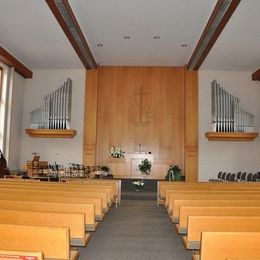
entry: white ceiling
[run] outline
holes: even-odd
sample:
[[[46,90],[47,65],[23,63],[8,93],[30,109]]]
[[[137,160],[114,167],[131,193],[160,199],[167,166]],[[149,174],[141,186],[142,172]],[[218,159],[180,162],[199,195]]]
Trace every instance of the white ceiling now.
[[[70,2],[73,10],[86,37],[97,62],[101,65],[168,66],[182,66],[186,64],[190,57],[195,46],[216,3],[215,0],[155,0],[71,0]],[[160,35],[160,40],[153,40],[154,35]],[[132,39],[126,40],[122,39],[128,34]],[[188,44],[188,48],[181,48],[182,43]],[[104,46],[101,48],[96,45],[101,42]]]
[[[8,50],[25,64],[33,69],[50,69],[83,68],[82,64],[74,50],[71,46],[65,35],[50,10],[48,6],[44,0],[0,0],[0,45],[4,47]]]
[[[201,67],[203,69],[226,70],[238,70],[255,72],[260,66],[260,17],[259,13],[260,9],[260,0],[246,0],[241,2],[228,23]]]
[[[69,0],[97,63],[101,65],[170,66],[181,66],[187,63],[217,0],[93,0]],[[49,69],[84,68],[80,60],[44,0],[0,0],[0,45],[6,48],[25,64],[33,69]],[[202,66],[203,69],[237,70],[255,71],[259,67],[260,61],[260,17],[259,13],[260,7],[260,0],[242,1],[233,15],[208,56]],[[157,34],[161,37],[158,41],[152,38]],[[188,44],[188,48],[180,48],[182,43]],[[122,39],[127,35],[131,36],[129,40]],[[103,48],[98,47],[97,43],[103,43]]]

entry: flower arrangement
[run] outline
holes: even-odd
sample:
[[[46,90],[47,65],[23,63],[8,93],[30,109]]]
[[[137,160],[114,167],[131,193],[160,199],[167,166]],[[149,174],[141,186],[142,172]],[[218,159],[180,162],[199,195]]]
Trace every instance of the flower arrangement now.
[[[141,190],[144,186],[144,181],[143,180],[139,180],[137,181],[133,181],[132,183],[134,186],[136,191],[137,191]]]
[[[115,158],[120,158],[124,157],[125,152],[121,150],[121,148],[113,146],[110,148],[109,156]]]
[[[147,159],[143,159],[145,160],[142,160],[140,164],[138,166],[138,170],[142,173],[140,174],[148,175],[150,174],[152,165],[151,163],[152,162]]]
[[[169,169],[165,178],[166,180],[173,181],[180,181],[181,179],[181,169],[177,166],[179,165],[170,165]]]

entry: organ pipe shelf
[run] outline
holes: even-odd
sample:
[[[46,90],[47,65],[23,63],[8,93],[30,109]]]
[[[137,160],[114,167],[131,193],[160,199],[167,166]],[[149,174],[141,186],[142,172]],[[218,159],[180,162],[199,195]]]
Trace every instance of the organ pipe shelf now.
[[[258,132],[206,132],[205,134],[206,138],[210,141],[252,141],[256,138],[258,137]]]
[[[77,131],[73,129],[65,129],[67,130],[61,129],[25,129],[25,131],[30,137],[37,138],[73,138],[77,133]]]

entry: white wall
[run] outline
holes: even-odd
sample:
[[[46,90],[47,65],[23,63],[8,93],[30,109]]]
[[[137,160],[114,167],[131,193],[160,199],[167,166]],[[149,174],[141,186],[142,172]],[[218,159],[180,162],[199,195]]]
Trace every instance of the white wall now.
[[[26,80],[21,76],[15,72],[14,74],[13,87],[13,93],[11,111],[10,135],[9,146],[9,157],[8,166],[10,170],[15,170],[20,168],[21,143],[22,138],[23,112],[24,96],[25,82]]]
[[[20,164],[24,163],[32,158],[32,153],[36,152],[40,154],[40,160],[45,160],[51,163],[55,162],[66,165],[71,162],[75,162],[82,163],[83,141],[84,106],[85,84],[85,70],[34,70],[32,79],[26,81],[24,98],[23,117],[23,128],[21,156]],[[72,113],[71,128],[77,130],[77,135],[71,139],[63,138],[59,139],[53,138],[32,138],[27,136],[24,130],[30,127],[30,112],[42,104],[44,96],[61,86],[68,77],[72,79]]]
[[[259,132],[260,128],[260,82],[255,82],[251,80],[251,72],[231,71],[214,71],[200,70],[199,73],[199,180],[201,181],[216,177],[218,171],[236,172],[240,171],[255,172],[260,171],[260,136],[254,142],[239,142],[217,141],[208,141],[205,137],[205,132],[211,131],[211,83],[215,78],[220,84],[224,88],[231,94],[240,98],[240,101],[243,107],[249,112],[255,115],[255,131]]]

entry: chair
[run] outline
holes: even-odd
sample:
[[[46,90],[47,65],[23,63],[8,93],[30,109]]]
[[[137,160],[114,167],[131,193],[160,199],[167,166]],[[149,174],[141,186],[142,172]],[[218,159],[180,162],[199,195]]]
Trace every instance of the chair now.
[[[252,181],[255,182],[257,181],[258,177],[258,173],[254,173],[256,174],[253,174]]]
[[[242,171],[238,172],[236,177],[237,181],[240,181],[241,180],[241,176],[242,172],[240,172]]]
[[[217,179],[221,180],[222,172],[223,171],[220,171],[217,176]]]
[[[252,181],[253,174],[251,173],[249,173],[246,177],[246,181],[248,182]]]
[[[245,172],[244,171],[241,175],[240,181],[246,181],[246,177],[247,173]]]
[[[230,177],[230,181],[233,182],[237,181],[236,180],[236,174],[234,173],[232,173]]]
[[[226,179],[224,180],[229,181],[230,181],[231,173],[229,173],[226,175]]]
[[[224,182],[225,181],[226,173],[227,172],[223,172],[221,176],[221,178]]]

